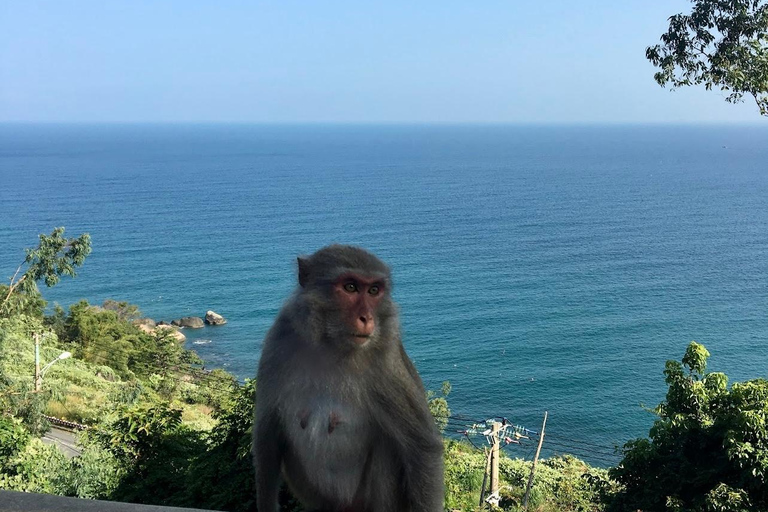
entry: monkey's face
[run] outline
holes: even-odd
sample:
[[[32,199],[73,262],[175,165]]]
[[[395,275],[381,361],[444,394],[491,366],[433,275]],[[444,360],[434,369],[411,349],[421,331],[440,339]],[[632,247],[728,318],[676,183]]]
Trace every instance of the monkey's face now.
[[[339,326],[341,337],[348,339],[360,346],[364,345],[377,336],[380,328],[380,310],[383,304],[389,302],[388,291],[385,280],[378,277],[349,272],[341,275],[332,283],[332,295],[341,317],[341,322]]]

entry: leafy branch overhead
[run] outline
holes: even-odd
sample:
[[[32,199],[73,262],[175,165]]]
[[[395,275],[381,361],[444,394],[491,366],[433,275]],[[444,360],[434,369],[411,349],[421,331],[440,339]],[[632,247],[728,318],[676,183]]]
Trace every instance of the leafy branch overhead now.
[[[75,268],[81,266],[91,251],[91,242],[90,235],[86,233],[76,238],[64,238],[65,227],[54,228],[50,236],[43,234],[39,235],[40,241],[39,245],[33,249],[25,249],[26,256],[23,263],[19,266],[11,279],[0,307],[0,312],[5,312],[8,307],[12,294],[17,290],[24,293],[33,294],[37,291],[37,282],[43,280],[48,287],[53,286],[58,283],[62,275],[76,276]],[[19,273],[26,264],[27,270],[19,277]]]
[[[660,69],[653,77],[662,86],[669,84],[674,87],[703,84],[707,90],[718,88],[729,93],[725,100],[732,103],[743,101],[745,95],[752,96],[762,115],[768,116],[768,0],[693,0],[694,6],[690,14],[676,14],[669,18],[669,29],[661,38],[662,44],[646,48],[646,58]]]

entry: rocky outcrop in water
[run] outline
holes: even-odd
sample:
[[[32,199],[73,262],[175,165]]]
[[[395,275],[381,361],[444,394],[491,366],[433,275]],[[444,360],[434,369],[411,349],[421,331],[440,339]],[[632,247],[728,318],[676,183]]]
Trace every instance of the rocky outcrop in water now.
[[[156,334],[169,334],[174,337],[177,342],[181,343],[186,341],[186,336],[173,326],[160,325],[155,328],[153,332]]]
[[[211,325],[222,325],[227,323],[227,321],[224,317],[213,311],[209,309],[205,316],[205,323]]]
[[[153,329],[157,324],[153,319],[149,318],[140,318],[136,320],[135,319],[133,323],[140,328],[143,326],[149,327],[149,328]]]
[[[205,324],[202,318],[198,317],[183,317],[183,318],[171,321],[171,324],[179,327],[195,329],[204,327]]]
[[[157,336],[162,335],[169,334],[179,343],[186,341],[186,336],[179,331],[176,327],[167,324],[163,325],[155,325],[155,322],[150,319],[140,319],[143,321],[135,323],[138,328],[145,333]]]

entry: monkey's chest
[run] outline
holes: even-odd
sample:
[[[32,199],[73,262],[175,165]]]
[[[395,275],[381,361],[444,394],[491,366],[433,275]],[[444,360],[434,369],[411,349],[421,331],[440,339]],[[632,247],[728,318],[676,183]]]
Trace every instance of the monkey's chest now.
[[[330,397],[317,397],[301,402],[288,413],[288,417],[283,419],[287,422],[291,444],[299,453],[309,454],[307,458],[334,467],[340,459],[364,457],[363,451],[368,442],[368,422],[361,408],[346,402],[342,399]]]
[[[291,454],[285,461],[284,468],[290,480],[303,482],[343,500],[352,499],[362,480],[371,440],[369,423],[362,408],[337,397],[323,396],[316,396],[299,402],[287,411],[284,420],[288,434]]]

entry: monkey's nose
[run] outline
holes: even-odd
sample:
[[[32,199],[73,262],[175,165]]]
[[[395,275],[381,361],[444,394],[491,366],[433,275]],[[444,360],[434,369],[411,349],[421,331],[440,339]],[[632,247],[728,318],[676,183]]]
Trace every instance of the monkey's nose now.
[[[368,336],[372,334],[375,326],[374,321],[372,315],[359,315],[357,322],[357,334],[361,335]]]

